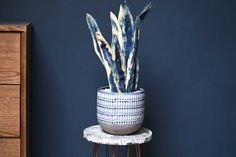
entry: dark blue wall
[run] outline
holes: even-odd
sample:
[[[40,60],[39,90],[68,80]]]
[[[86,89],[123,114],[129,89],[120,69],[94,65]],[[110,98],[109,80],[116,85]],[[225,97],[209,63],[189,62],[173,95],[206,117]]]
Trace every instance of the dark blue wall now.
[[[154,0],[154,7],[146,19],[142,29],[140,50],[141,70],[141,76],[140,85],[146,89],[146,114],[144,126],[150,128],[154,134],[152,142],[143,146],[143,156],[164,157],[236,157],[236,151],[236,25],[236,1],[232,0]],[[112,10],[117,14],[120,0],[10,0],[0,1],[0,21],[29,21],[33,22],[32,47],[32,137],[32,157],[79,157],[91,155],[92,144],[82,139],[82,132],[85,127],[96,123],[96,88],[107,84],[104,70],[94,52],[90,35],[85,20],[85,15],[88,11],[96,18],[105,36],[110,39],[111,31],[108,11]],[[133,1],[129,0],[130,6],[133,13],[137,14],[148,1],[138,0]]]

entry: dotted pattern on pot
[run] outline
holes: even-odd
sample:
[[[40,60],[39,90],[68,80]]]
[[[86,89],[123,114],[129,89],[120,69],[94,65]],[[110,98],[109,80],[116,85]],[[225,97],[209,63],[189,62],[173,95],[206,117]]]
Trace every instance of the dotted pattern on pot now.
[[[99,124],[114,125],[123,125],[138,124],[142,124],[143,122],[144,117],[145,101],[145,96],[144,91],[125,94],[125,93],[119,94],[121,93],[103,92],[98,91],[97,96],[97,117]]]

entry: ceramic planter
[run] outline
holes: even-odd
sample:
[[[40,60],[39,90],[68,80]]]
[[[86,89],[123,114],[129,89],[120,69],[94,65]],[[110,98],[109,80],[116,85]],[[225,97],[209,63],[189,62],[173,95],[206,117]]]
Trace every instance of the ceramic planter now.
[[[103,130],[108,133],[113,134],[121,135],[134,133],[135,132],[139,130],[142,125],[144,119],[145,99],[145,94],[144,89],[140,89],[134,92],[126,93],[118,93],[110,92],[107,87],[103,87],[98,89],[97,94],[97,118],[98,122]]]

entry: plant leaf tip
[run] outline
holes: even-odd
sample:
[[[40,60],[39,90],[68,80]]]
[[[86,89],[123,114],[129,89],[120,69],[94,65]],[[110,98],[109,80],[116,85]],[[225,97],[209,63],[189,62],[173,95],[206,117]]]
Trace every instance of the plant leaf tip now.
[[[92,16],[88,13],[86,13],[86,19],[88,20],[92,18]]]

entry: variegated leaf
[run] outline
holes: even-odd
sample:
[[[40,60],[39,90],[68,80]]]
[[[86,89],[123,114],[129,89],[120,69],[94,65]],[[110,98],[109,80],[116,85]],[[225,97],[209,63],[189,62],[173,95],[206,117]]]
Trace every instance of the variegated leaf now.
[[[124,70],[122,68],[122,63],[121,58],[123,58],[119,55],[121,54],[120,51],[120,47],[117,36],[113,36],[114,46],[113,44],[116,56],[116,59],[114,63],[115,64],[114,67],[116,70],[113,71],[117,71],[116,73],[118,74],[116,78],[119,83],[119,87],[118,88],[122,91],[120,92],[125,92],[125,85],[126,73],[126,68],[124,73]]]
[[[126,85],[126,89],[129,93],[130,92],[134,91],[135,85],[135,81],[134,77],[136,77],[135,70],[135,61],[137,56],[138,46],[139,39],[140,23],[140,19],[138,16],[135,22],[135,29],[133,38],[134,46],[131,53],[129,55],[127,63],[127,70]]]
[[[112,73],[108,73],[110,74],[107,74],[108,81],[110,90],[112,92],[117,92],[118,91],[116,85],[114,81],[114,77],[113,77]]]
[[[126,87],[126,92],[133,92],[134,90],[134,84],[135,68],[135,58],[134,54],[135,56],[134,50],[130,53],[127,63],[127,70],[126,85],[125,83]]]
[[[152,2],[148,3],[145,7],[136,18],[135,22],[134,24],[133,18],[127,5],[126,2],[122,5],[120,7],[118,18],[111,12],[110,14],[112,29],[112,37],[111,48],[102,35],[95,20],[91,15],[87,14],[87,21],[93,40],[94,48],[97,55],[105,67],[110,88],[112,92],[132,92],[138,89],[139,69],[139,60],[137,55],[139,42],[141,22],[143,21],[148,12],[151,8]]]
[[[135,91],[138,90],[138,86],[139,76],[139,60],[138,56],[136,56],[135,61],[135,70],[134,83],[134,89]]]
[[[123,44],[124,49],[124,53],[126,61],[127,62],[130,53],[131,53],[133,46],[132,38],[133,36],[134,28],[134,24],[132,15],[127,4],[123,4],[125,5],[121,5],[120,8],[118,17],[118,21],[122,30]]]
[[[128,68],[127,69],[128,80],[125,82],[127,83],[126,86],[127,91],[132,90],[134,87],[134,90],[137,90],[138,86],[139,72],[139,60],[137,55],[139,42],[140,34],[141,21],[143,21],[148,12],[151,8],[152,6],[152,2],[151,2],[145,6],[145,7],[141,12],[136,18],[135,22],[134,35],[132,39],[134,47],[133,46],[133,51],[131,51],[135,54],[131,54],[129,57],[127,65]]]
[[[100,30],[95,19],[89,14],[87,14],[86,17],[87,22],[88,26],[89,27],[93,42],[95,52],[98,57],[103,64],[103,58],[102,58],[98,43],[97,42],[96,38],[95,36],[96,32],[100,32]]]
[[[122,41],[123,41],[122,35],[122,31],[119,24],[117,19],[115,15],[111,12],[110,11],[110,15],[112,30],[112,41],[111,45],[112,49],[116,54],[116,60],[120,59],[120,66],[124,73],[125,75],[126,73],[126,63],[123,51],[123,45]]]
[[[114,85],[112,85],[111,89],[115,89],[118,91],[112,91],[115,92],[121,92],[119,81],[119,76],[115,62],[114,58],[113,60],[113,55],[115,55],[115,51],[114,53],[111,48],[105,39],[102,35],[101,33],[97,32],[96,34],[96,38],[98,41],[99,46],[102,53],[102,55],[104,59],[104,64],[106,68],[108,79],[112,77],[111,76],[113,77]],[[111,81],[110,84],[112,83]],[[113,87],[114,86],[116,87]]]
[[[140,13],[138,16],[140,17],[141,21],[145,18],[149,10],[151,9],[152,5],[152,1],[149,3],[148,3]]]

